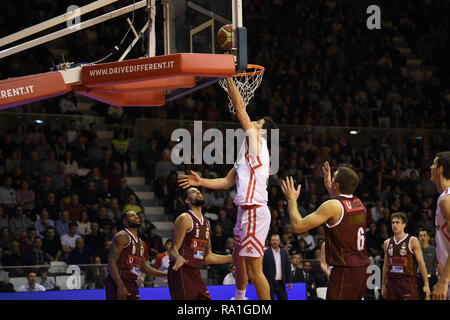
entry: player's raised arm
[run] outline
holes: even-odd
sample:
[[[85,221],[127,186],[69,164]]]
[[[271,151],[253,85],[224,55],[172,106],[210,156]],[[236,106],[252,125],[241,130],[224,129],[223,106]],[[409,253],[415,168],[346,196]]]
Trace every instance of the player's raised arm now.
[[[172,248],[170,254],[170,260],[175,260],[175,264],[172,269],[176,271],[187,262],[181,254],[180,256],[179,250],[184,240],[186,233],[191,227],[191,220],[188,214],[183,213],[175,220],[173,232],[173,243]]]
[[[300,194],[301,186],[300,184],[296,190],[292,177],[286,177],[286,179],[282,181],[282,190],[288,202],[288,209],[292,227],[296,233],[301,233],[312,229],[324,223],[329,219],[337,215],[342,213],[342,208],[337,200],[329,200],[325,202],[315,211],[304,218],[302,218],[298,210],[297,200]]]
[[[209,179],[201,178],[198,174],[191,170],[191,175],[180,175],[178,179],[179,185],[184,189],[196,186],[202,186],[209,189],[227,189],[231,188],[234,184],[236,180],[235,170],[233,167],[229,172],[226,177],[222,178],[213,179]]]
[[[322,168],[322,170],[324,177],[324,185],[330,195],[333,196],[331,193],[331,187],[332,183],[331,172],[329,164],[326,160]]]
[[[259,130],[250,119],[248,114],[246,111],[244,102],[240,93],[232,77],[228,77],[227,80],[228,90],[234,109],[244,131],[249,138],[249,151],[255,155],[259,155],[260,151],[260,147],[259,143],[260,139]]]

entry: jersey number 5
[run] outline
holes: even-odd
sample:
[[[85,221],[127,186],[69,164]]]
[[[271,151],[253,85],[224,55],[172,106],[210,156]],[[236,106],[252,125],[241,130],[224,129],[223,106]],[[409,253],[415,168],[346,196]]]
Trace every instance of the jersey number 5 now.
[[[357,247],[359,251],[363,250],[364,248],[365,236],[365,232],[363,228],[361,226],[358,230],[357,235]]]

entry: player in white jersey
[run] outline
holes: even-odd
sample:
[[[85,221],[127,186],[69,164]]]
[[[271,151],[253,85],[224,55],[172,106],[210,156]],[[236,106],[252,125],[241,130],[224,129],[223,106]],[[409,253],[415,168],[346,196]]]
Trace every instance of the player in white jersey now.
[[[441,300],[450,299],[449,281],[450,279],[450,261],[449,257],[450,249],[450,151],[438,153],[431,167],[431,180],[436,186],[437,190],[440,195],[437,202],[435,218],[435,222],[436,232],[435,236],[436,248],[436,254],[438,262],[441,267],[441,271],[438,282],[434,287],[432,293],[433,300]]]
[[[270,300],[270,288],[262,269],[262,261],[264,253],[264,247],[270,226],[271,216],[267,204],[268,199],[267,184],[269,176],[270,159],[267,141],[263,137],[267,131],[277,127],[269,116],[252,122],[247,113],[241,96],[232,78],[227,78],[229,93],[237,116],[246,135],[233,168],[229,172],[225,178],[213,179],[202,179],[192,170],[190,175],[180,175],[179,184],[184,188],[195,186],[203,186],[210,189],[228,189],[236,183],[236,194],[234,202],[238,207],[237,219],[234,231],[236,244],[233,254],[233,262],[236,266],[236,300],[245,299],[245,292],[249,277],[254,286],[259,300]]]

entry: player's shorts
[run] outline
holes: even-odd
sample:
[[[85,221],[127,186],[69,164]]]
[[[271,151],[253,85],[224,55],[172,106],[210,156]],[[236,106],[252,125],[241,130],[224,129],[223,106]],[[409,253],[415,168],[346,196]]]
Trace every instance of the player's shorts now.
[[[239,256],[260,257],[264,255],[264,247],[270,226],[271,220],[271,216],[269,208],[265,205],[242,205],[238,207],[237,221],[234,229],[235,243],[240,246]]]
[[[388,277],[386,288],[386,300],[420,300],[418,285],[418,280],[416,276],[410,277]]]
[[[342,267],[334,266],[330,272],[326,297],[326,300],[360,300],[363,298],[367,288],[367,280],[369,276],[367,272],[367,266],[357,267]]]
[[[105,281],[106,293],[106,299],[109,300],[118,300],[117,291],[117,287],[116,283],[112,277],[108,274],[108,275]],[[140,300],[139,290],[136,281],[126,281],[122,280],[126,288],[130,294],[127,298],[127,300]]]
[[[172,266],[173,265],[169,266],[167,277],[168,277],[168,286],[169,290],[172,300],[211,300],[211,298],[205,283],[201,277],[200,269],[183,266],[177,271],[172,270]]]

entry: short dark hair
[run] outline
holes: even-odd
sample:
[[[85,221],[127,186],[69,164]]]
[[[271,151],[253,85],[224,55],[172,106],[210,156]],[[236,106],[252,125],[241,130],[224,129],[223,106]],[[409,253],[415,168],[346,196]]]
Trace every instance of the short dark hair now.
[[[69,228],[74,227],[72,226],[78,227],[78,224],[76,222],[72,222],[69,224]]]
[[[355,171],[350,168],[346,167],[339,167],[335,176],[335,182],[339,183],[339,191],[344,194],[353,194],[357,187],[359,183],[359,179],[358,176]]]
[[[401,212],[396,212],[391,215],[391,221],[395,218],[402,220],[403,223],[407,224],[408,221],[407,216],[405,213]]]
[[[436,155],[437,159],[437,167],[438,169],[441,165],[443,168],[443,174],[444,178],[449,179],[450,179],[450,151],[445,151],[447,152],[441,152]]]

